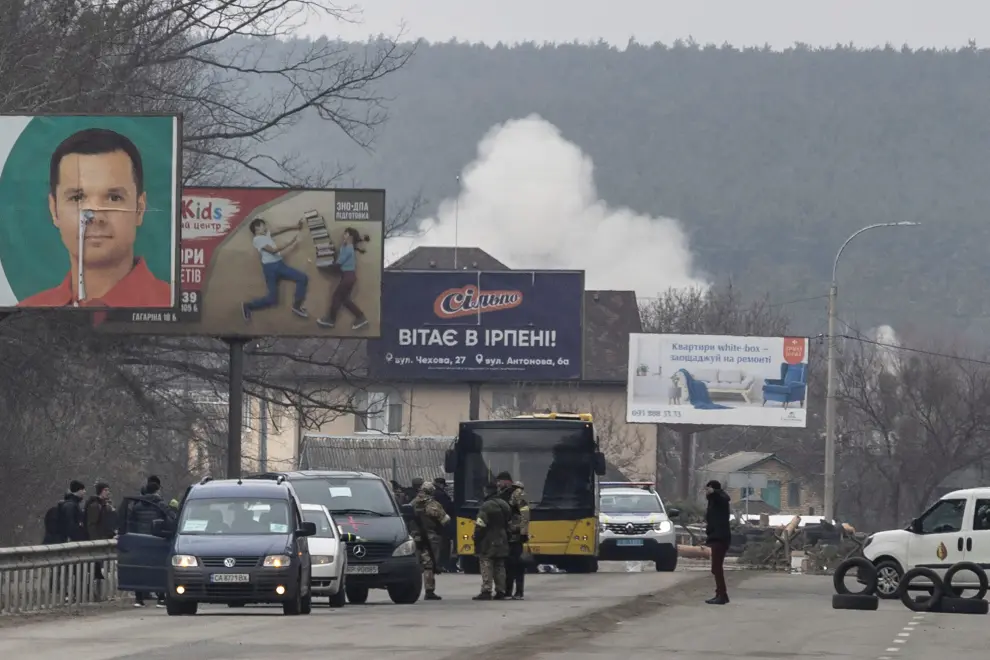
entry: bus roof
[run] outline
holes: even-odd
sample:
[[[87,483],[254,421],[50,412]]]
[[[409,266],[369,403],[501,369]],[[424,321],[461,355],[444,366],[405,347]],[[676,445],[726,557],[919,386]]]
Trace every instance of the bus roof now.
[[[557,420],[574,420],[588,422],[593,422],[593,417],[591,413],[561,413],[549,412],[551,413],[517,415],[512,419],[534,419]]]

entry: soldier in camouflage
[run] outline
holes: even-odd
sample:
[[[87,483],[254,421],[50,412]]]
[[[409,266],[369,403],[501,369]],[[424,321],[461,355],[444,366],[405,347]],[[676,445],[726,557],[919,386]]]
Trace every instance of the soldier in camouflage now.
[[[411,533],[419,550],[419,557],[423,572],[425,591],[424,600],[442,600],[435,592],[435,578],[445,527],[450,522],[450,518],[439,503],[434,498],[435,486],[431,483],[421,483],[418,493],[411,503],[415,520]]]
[[[486,499],[480,508],[475,524],[474,537],[475,553],[479,560],[482,583],[482,590],[473,600],[502,600],[506,599],[505,570],[505,560],[509,552],[508,534],[511,510],[508,504],[500,497],[497,484],[491,482],[486,489]],[[495,595],[491,594],[494,582]]]
[[[530,508],[521,482],[513,482],[510,473],[503,471],[496,477],[502,499],[509,505],[511,512],[509,527],[509,552],[506,562],[506,593],[515,600],[522,600],[524,596],[524,585],[526,566],[523,560],[524,546],[529,540]]]

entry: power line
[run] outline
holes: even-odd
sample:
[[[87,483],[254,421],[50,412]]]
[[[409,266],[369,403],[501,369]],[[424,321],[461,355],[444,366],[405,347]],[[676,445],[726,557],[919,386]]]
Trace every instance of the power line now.
[[[910,347],[903,346],[872,340],[857,336],[845,335],[837,335],[838,337],[893,350],[897,350],[963,362],[967,362],[986,366],[990,366],[990,361],[971,358],[932,351]]]

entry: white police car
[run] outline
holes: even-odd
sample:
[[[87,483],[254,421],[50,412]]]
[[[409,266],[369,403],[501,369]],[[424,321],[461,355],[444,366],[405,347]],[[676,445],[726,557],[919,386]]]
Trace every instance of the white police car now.
[[[599,559],[605,561],[653,561],[657,571],[674,571],[678,560],[675,529],[671,520],[679,515],[679,510],[665,508],[652,482],[601,482],[600,487],[599,541]]]

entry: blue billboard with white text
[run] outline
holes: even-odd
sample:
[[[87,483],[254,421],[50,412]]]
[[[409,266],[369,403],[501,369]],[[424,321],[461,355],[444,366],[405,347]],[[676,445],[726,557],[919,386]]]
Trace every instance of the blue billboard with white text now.
[[[381,340],[368,342],[372,376],[383,380],[512,381],[553,381],[581,379],[583,356],[582,334],[584,273],[580,271],[386,271],[383,275]]]

